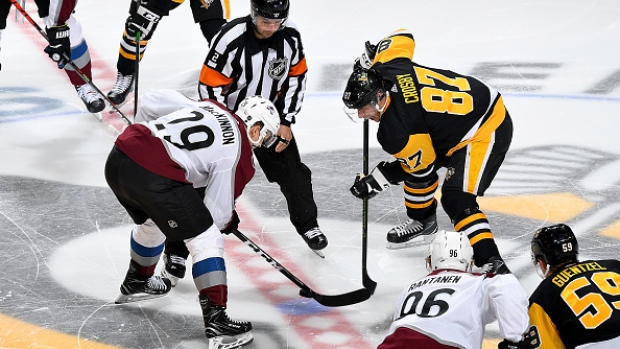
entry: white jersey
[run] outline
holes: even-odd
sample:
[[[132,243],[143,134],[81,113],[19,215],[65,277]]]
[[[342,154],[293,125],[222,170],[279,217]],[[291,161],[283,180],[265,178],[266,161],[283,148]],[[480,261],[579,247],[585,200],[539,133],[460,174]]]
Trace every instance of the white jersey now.
[[[194,101],[173,90],[152,90],[141,97],[141,107],[136,115],[136,120],[148,128],[153,136],[161,139],[169,157],[184,170],[186,180],[196,188],[206,187],[204,202],[211,213],[215,224],[220,230],[224,229],[230,220],[235,200],[254,173],[253,157],[244,126],[240,119],[219,103],[212,101]]]
[[[474,274],[450,270],[439,270],[410,284],[402,293],[394,314],[394,320],[388,333],[393,334],[398,327],[406,327],[432,338],[445,345],[466,349],[481,349],[484,333],[485,325],[498,320],[502,337],[514,342],[519,342],[528,328],[529,319],[527,314],[528,296],[517,280],[512,274],[488,276],[484,274]]]

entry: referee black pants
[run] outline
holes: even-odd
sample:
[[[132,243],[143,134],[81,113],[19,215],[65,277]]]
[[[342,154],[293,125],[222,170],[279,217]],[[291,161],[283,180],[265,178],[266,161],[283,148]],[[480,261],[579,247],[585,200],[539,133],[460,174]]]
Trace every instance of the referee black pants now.
[[[277,183],[286,200],[291,222],[300,235],[315,227],[318,227],[317,216],[317,207],[313,197],[311,174],[311,170],[302,162],[295,138],[293,137],[288,146],[280,153],[275,152],[275,146],[268,148],[258,148],[254,150],[255,155],[268,181],[272,183]]]

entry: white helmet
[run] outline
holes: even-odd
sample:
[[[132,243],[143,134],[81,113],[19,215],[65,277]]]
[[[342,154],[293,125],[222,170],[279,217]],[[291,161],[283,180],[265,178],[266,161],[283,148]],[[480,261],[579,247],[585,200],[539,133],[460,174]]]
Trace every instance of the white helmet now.
[[[452,269],[464,271],[471,271],[473,260],[473,250],[466,235],[459,232],[439,230],[429,247],[429,253],[427,259],[427,268],[429,272],[440,269]]]
[[[247,127],[248,136],[253,147],[258,147],[262,142],[262,146],[266,148],[270,147],[276,142],[278,138],[276,134],[280,126],[280,117],[277,110],[271,101],[260,96],[251,96],[245,98],[240,104],[236,114],[243,120]],[[249,136],[250,128],[258,122],[262,122],[263,126],[260,132],[260,136],[257,141],[253,141]]]

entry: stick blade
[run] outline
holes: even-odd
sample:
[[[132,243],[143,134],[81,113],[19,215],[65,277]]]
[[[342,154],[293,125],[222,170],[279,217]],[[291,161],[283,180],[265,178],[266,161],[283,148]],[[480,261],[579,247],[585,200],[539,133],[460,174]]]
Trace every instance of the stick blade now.
[[[334,307],[345,306],[360,303],[369,299],[373,295],[374,290],[371,292],[369,289],[363,288],[343,294],[337,295],[323,295],[312,292],[311,296],[315,300],[322,305],[330,307]]]
[[[377,284],[378,283],[373,280],[366,274],[364,274],[363,277],[363,287],[369,291],[371,295],[374,294],[375,289],[376,289]]]

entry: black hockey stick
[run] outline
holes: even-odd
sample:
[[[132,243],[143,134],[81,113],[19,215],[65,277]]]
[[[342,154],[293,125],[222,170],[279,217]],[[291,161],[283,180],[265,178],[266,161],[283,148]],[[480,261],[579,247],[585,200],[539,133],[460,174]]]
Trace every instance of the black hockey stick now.
[[[374,286],[371,293],[367,288],[362,288],[348,293],[336,295],[323,295],[318,293],[313,290],[306,284],[294,275],[266,252],[242,233],[237,230],[233,230],[232,233],[255,252],[262,256],[266,261],[301,289],[299,293],[301,297],[311,298],[315,299],[317,302],[325,306],[332,307],[344,306],[359,303],[369,299],[374,291]]]
[[[64,52],[63,57],[68,63],[78,74],[84,81],[84,82],[88,84],[100,95],[105,99],[127,124],[131,123],[130,121],[109,99],[77,66]],[[28,22],[32,24],[49,44],[49,41],[46,32],[34,21],[20,4],[15,0],[10,0],[10,1]]]
[[[136,46],[135,63],[134,86],[134,119],[136,115],[138,110],[138,82],[139,74],[140,52],[140,41],[142,33],[138,30],[136,33]],[[136,13],[141,5],[141,0],[137,0],[137,4]]]
[[[376,289],[377,283],[368,276],[367,265],[368,233],[368,196],[364,196],[363,200],[362,245],[362,269],[363,285],[368,291],[372,295]],[[368,174],[369,170],[369,120],[365,118],[363,126],[363,173],[365,177]]]

